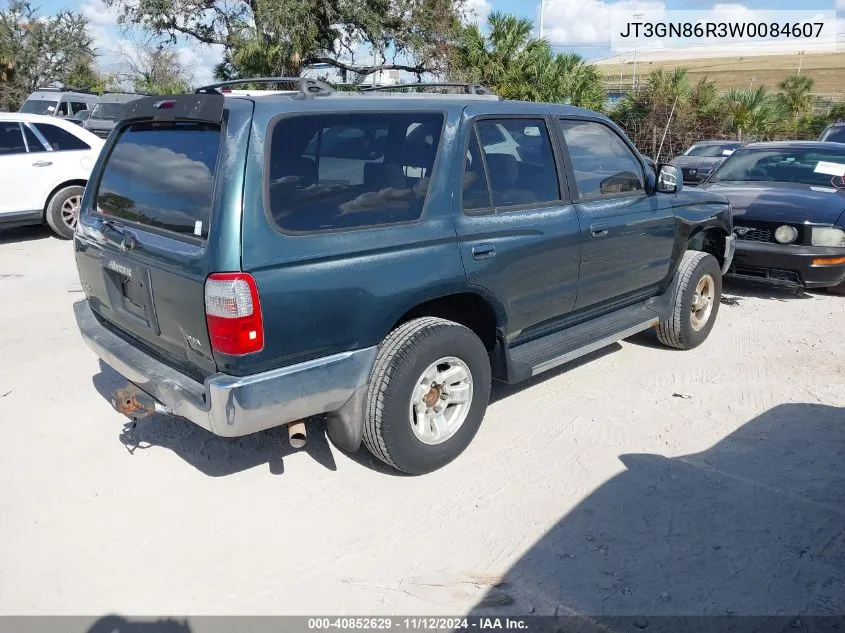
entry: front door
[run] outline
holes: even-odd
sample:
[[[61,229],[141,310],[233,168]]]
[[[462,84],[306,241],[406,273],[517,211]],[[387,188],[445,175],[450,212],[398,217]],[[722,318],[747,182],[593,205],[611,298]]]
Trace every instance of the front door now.
[[[32,196],[33,186],[31,181],[34,168],[30,165],[38,158],[28,154],[21,124],[15,121],[0,121],[0,193],[0,214],[9,214],[36,210],[41,206]]]
[[[469,283],[483,289],[496,298],[506,312],[508,336],[512,341],[527,329],[551,321],[572,310],[576,299],[580,250],[580,232],[576,211],[569,199],[566,183],[561,170],[559,151],[549,131],[549,121],[542,117],[515,117],[511,118],[480,118],[471,128],[462,181],[461,212],[456,212],[458,237],[462,259]]]
[[[656,196],[647,191],[643,166],[630,145],[610,126],[599,120],[564,118],[559,121],[570,160],[570,171],[578,192],[577,209],[581,224],[581,267],[576,310],[654,293],[669,273],[675,234],[675,219],[670,196]]]

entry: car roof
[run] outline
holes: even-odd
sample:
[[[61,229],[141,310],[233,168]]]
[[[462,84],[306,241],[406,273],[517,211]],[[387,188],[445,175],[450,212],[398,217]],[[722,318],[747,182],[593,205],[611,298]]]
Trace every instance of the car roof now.
[[[98,94],[71,91],[53,90],[45,90],[41,89],[33,92],[27,97],[27,100],[31,99],[46,100],[55,100],[57,101],[63,97],[71,97],[81,99],[79,100],[92,101],[98,99]]]
[[[769,141],[767,142],[759,142],[747,144],[743,146],[742,150],[788,149],[830,149],[830,145],[835,145],[834,143],[819,141]]]
[[[701,146],[722,145],[742,145],[742,142],[734,140],[706,140],[702,141],[694,142],[693,147]]]

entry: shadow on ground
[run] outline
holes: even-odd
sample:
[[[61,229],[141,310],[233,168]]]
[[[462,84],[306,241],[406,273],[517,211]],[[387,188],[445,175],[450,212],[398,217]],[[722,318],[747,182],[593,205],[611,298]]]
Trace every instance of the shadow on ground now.
[[[308,441],[304,449],[292,449],[286,428],[280,427],[238,438],[225,438],[217,436],[186,420],[174,416],[157,414],[134,422],[127,418],[119,437],[121,442],[131,454],[157,447],[169,449],[203,473],[212,477],[226,476],[266,464],[272,474],[284,474],[284,458],[298,452],[305,452],[327,469],[336,471],[336,464],[325,430],[325,421],[320,418],[308,419],[306,423]],[[110,402],[112,391],[125,383],[125,379],[105,363],[100,360],[100,373],[93,377],[93,384],[102,397]]]
[[[0,229],[0,244],[15,243],[51,238],[52,234],[48,227],[44,226],[27,226],[15,228]]]
[[[789,288],[761,282],[757,283],[738,279],[725,278],[723,282],[723,293],[722,302],[723,306],[741,304],[742,300],[749,297],[778,301],[787,301],[799,299],[810,299],[814,296],[801,288]]]
[[[645,454],[619,456],[626,470],[607,482],[566,515],[505,573],[499,586],[489,591],[473,610],[473,615],[578,614],[601,616],[753,615],[844,615],[845,605],[845,408],[808,404],[785,404],[767,411],[704,452],[673,458]],[[643,620],[633,630],[647,626]]]

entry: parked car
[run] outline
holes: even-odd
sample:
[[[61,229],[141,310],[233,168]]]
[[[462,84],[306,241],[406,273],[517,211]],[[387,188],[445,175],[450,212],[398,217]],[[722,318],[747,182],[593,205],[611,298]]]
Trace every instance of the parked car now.
[[[81,111],[90,109],[97,103],[98,95],[94,93],[66,88],[57,88],[43,87],[32,93],[24,102],[19,110],[20,113],[33,114],[58,117],[65,117],[75,115]]]
[[[604,115],[564,105],[502,101],[491,95],[340,95],[321,82],[308,82],[302,94],[226,98],[209,87],[197,94],[133,101],[108,140],[84,199],[74,251],[85,298],[73,308],[84,340],[97,355],[129,380],[112,397],[117,410],[138,417],[155,410],[185,417],[219,436],[238,436],[328,413],[328,435],[336,445],[354,452],[362,443],[379,459],[401,471],[420,475],[443,466],[465,449],[482,423],[492,379],[516,384],[632,334],[652,328],[667,346],[687,350],[701,344],[712,330],[719,308],[722,272],[730,265],[733,249],[729,203],[721,195],[682,188],[677,168],[668,165],[656,178],[619,128]],[[519,147],[502,147],[502,127]]]
[[[817,140],[825,142],[832,142],[845,143],[845,121],[841,121],[828,125]]]
[[[106,93],[99,100],[92,110],[90,115],[83,125],[85,129],[103,139],[107,138],[117,122],[121,118],[126,105],[146,95],[131,93]]]
[[[55,117],[18,113],[0,113],[0,219],[0,227],[47,223],[59,237],[72,238],[84,189],[103,143],[100,139],[71,123]]]
[[[734,217],[734,232],[737,238],[736,254],[730,274],[739,277],[804,288],[828,288],[841,295],[845,290],[845,162],[845,145],[817,142],[768,142],[750,144],[735,152],[711,177],[704,189],[722,194],[730,200]]]
[[[703,141],[695,144],[689,148],[682,154],[674,158],[670,163],[682,169],[684,183],[688,185],[697,185],[704,181],[715,169],[720,164],[737,149],[743,145],[737,141]]]

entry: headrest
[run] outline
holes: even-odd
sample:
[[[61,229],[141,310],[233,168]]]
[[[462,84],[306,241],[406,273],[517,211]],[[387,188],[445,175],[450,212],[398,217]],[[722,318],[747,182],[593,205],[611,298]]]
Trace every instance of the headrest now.
[[[407,180],[403,171],[402,166],[393,164],[371,163],[364,164],[364,185],[367,189],[374,190],[378,190],[390,188],[403,189],[408,188]]]

